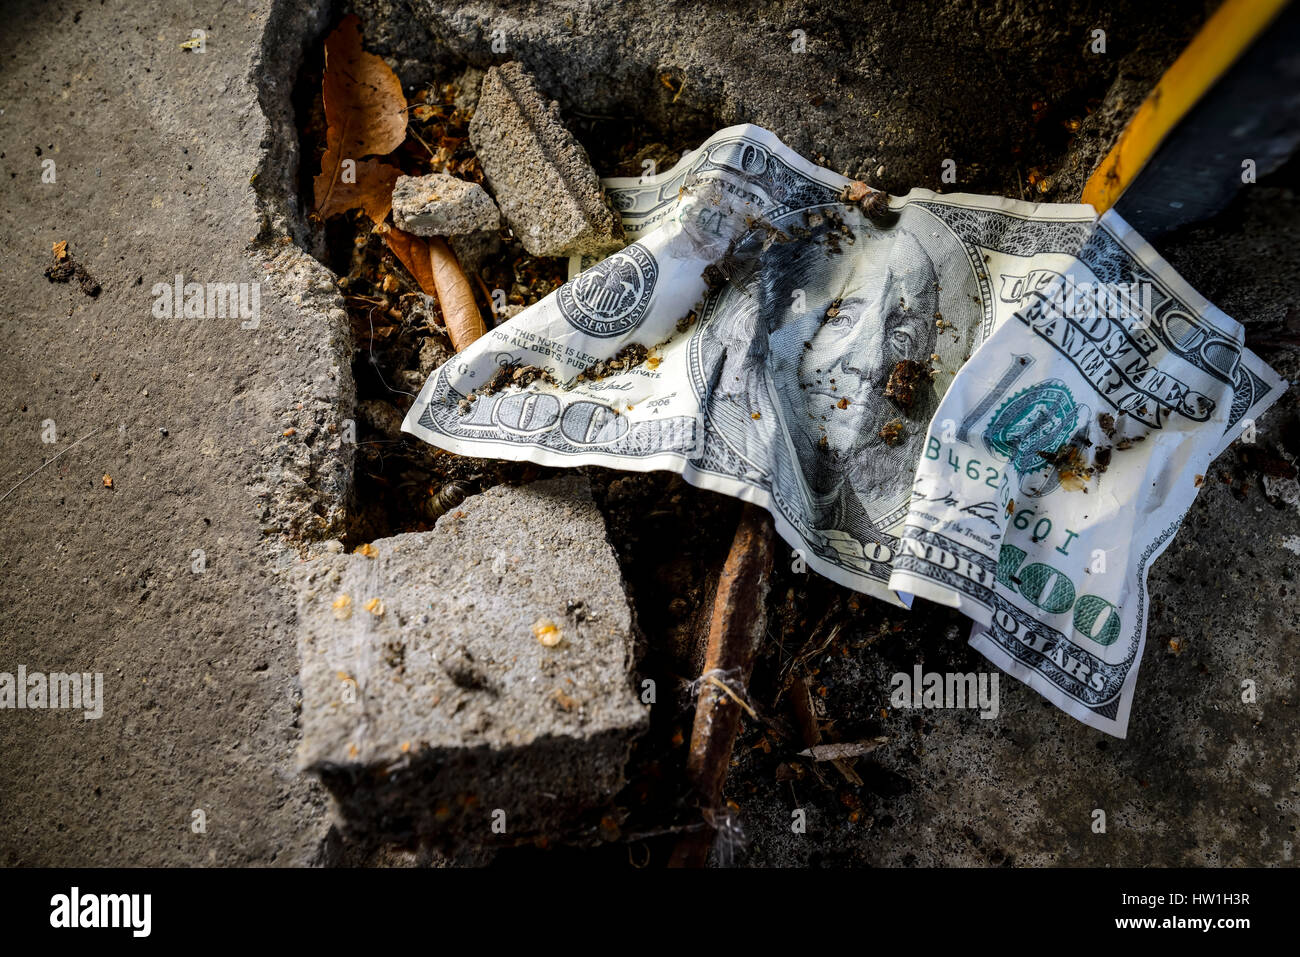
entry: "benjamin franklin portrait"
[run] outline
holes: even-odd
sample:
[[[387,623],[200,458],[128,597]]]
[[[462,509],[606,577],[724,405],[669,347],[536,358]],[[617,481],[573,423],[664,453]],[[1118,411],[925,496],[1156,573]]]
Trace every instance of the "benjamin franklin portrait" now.
[[[929,371],[936,353],[954,369],[966,347],[965,337],[940,331],[941,281],[935,262],[915,230],[932,222],[927,213],[882,229],[842,206],[830,213],[794,214],[778,234],[770,234],[735,256],[731,286],[701,332],[701,362],[710,387],[708,407],[716,429],[736,456],[768,476],[782,512],[811,536],[827,556],[850,566],[869,563],[872,542],[891,546],[894,538],[884,532],[905,512],[915,468],[939,395],[924,375],[910,404],[886,396],[893,370],[908,359]],[[963,329],[973,326],[968,308],[960,321]]]

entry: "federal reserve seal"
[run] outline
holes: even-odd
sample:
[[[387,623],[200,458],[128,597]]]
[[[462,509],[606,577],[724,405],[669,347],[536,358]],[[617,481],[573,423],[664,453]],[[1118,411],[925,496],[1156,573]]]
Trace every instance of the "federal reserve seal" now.
[[[1020,474],[1024,475],[1049,467],[1050,461],[1037,453],[1055,451],[1070,438],[1075,429],[1079,410],[1069,389],[1060,380],[1047,380],[1015,394],[997,410],[984,433],[984,441],[989,450],[1008,460]]]
[[[641,245],[633,244],[603,260],[561,287],[557,294],[559,310],[569,324],[587,335],[598,338],[617,337],[637,327],[648,308],[658,273],[658,265],[653,256]]]

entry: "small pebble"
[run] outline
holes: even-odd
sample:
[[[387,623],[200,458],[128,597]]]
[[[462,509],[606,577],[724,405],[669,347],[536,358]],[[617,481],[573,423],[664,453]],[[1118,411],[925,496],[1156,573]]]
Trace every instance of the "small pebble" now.
[[[544,618],[540,618],[533,624],[533,632],[538,641],[545,647],[556,647],[562,639],[562,634],[554,621]]]

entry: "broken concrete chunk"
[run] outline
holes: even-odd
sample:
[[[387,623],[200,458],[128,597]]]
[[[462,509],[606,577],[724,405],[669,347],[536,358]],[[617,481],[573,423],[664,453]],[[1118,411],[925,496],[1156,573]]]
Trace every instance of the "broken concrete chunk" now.
[[[506,221],[529,253],[537,256],[606,255],[625,245],[621,221],[609,208],[601,186],[584,149],[561,122],[557,103],[545,100],[532,77],[516,62],[491,68],[482,82],[477,109],[469,127],[470,138]]]
[[[402,176],[397,179],[393,194],[394,223],[400,228],[416,235],[445,237],[471,234],[481,231],[495,231],[500,225],[500,215],[490,196],[477,184],[446,174],[435,173],[418,177]]]
[[[303,563],[292,574],[298,594],[302,706],[301,766],[318,775],[334,796],[341,826],[351,839],[407,842],[419,839],[442,849],[486,845],[540,836],[559,837],[585,811],[603,806],[621,786],[631,741],[645,728],[648,713],[633,690],[631,614],[616,560],[585,477],[569,476],[520,488],[499,486],[468,499],[443,517],[431,532],[404,534],[372,543],[374,554],[325,555]]]

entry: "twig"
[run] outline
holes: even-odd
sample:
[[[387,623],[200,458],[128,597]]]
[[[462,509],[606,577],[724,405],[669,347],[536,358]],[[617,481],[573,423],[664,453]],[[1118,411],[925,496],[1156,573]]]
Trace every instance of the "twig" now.
[[[798,753],[798,757],[806,757],[818,762],[835,761],[858,757],[871,753],[887,742],[888,738],[883,736],[848,743],[822,744],[813,746]]]
[[[792,674],[789,686],[792,695],[791,704],[803,743],[808,750],[804,754],[812,754],[821,744],[821,730],[814,711],[811,688],[806,677]],[[862,780],[845,760],[833,760],[833,765],[851,786],[861,786]],[[831,786],[814,766],[812,770],[824,786]]]
[[[414,129],[408,126],[407,132],[419,142],[430,154],[431,158],[436,159],[437,155],[425,141],[425,140],[416,133]]]
[[[748,713],[753,720],[758,721],[760,720],[753,708],[715,675],[708,675],[706,679],[707,682],[714,685],[719,688]]]
[[[746,503],[719,580],[710,625],[703,674],[710,677],[701,682],[687,763],[687,777],[699,798],[708,821],[712,810],[720,805],[731,755],[744,707],[738,695],[714,676],[721,672],[743,687],[749,680],[758,646],[766,630],[766,600],[773,561],[773,525],[770,516],[758,506]],[[676,845],[669,865],[676,867],[702,867],[715,831],[713,827],[684,838]]]

